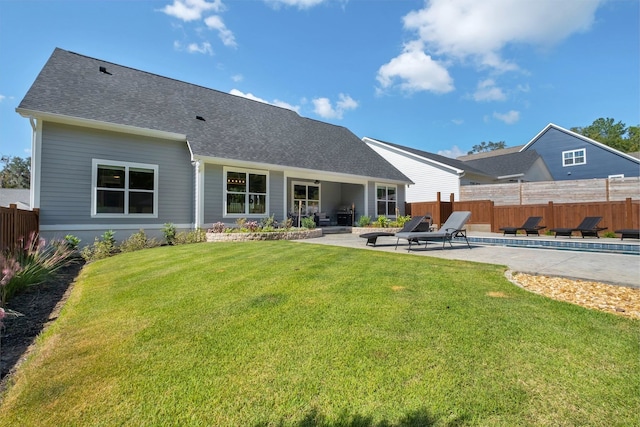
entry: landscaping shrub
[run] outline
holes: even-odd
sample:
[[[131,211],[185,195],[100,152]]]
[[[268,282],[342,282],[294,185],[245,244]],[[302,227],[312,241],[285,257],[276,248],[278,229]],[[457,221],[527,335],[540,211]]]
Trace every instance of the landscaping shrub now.
[[[162,230],[165,240],[168,245],[173,245],[175,241],[176,233],[176,227],[171,223],[165,223]]]
[[[287,218],[280,222],[279,227],[279,228],[287,230],[291,229],[293,226],[293,219],[291,218]]]
[[[363,215],[362,217],[361,215],[358,221],[358,226],[361,227],[366,227],[370,225],[371,223],[371,217],[369,216]]]
[[[78,249],[81,239],[73,235],[69,234],[68,234],[64,237],[64,241],[69,248],[74,251]]]
[[[23,239],[23,245],[12,252],[3,255],[2,282],[6,282],[2,286],[0,301],[2,307],[10,297],[30,286],[42,283],[54,276],[57,270],[70,264],[73,260],[73,250],[68,247],[66,243],[58,241],[53,241],[48,244],[36,234],[32,234],[27,240]]]
[[[120,252],[131,252],[153,247],[159,246],[159,243],[153,238],[149,239],[146,234],[142,229],[136,233],[132,234],[129,238],[122,242],[118,248]]]
[[[317,228],[316,227],[316,224],[313,218],[314,217],[304,217],[303,219],[302,217],[301,224],[302,228],[313,229]]]
[[[200,228],[186,232],[181,232],[176,234],[175,244],[186,244],[206,242],[206,231]]]
[[[226,227],[224,223],[220,222],[217,222],[213,224],[211,229],[208,230],[208,232],[218,233],[222,233],[226,231],[227,228]]]
[[[88,262],[106,258],[111,256],[117,252],[115,237],[114,238],[115,232],[111,230],[107,230],[100,238],[96,237],[92,246],[85,246],[81,252],[81,256]]]
[[[382,228],[386,228],[388,227],[390,223],[390,219],[383,215],[379,215],[377,219],[375,224],[373,224],[377,227]]]

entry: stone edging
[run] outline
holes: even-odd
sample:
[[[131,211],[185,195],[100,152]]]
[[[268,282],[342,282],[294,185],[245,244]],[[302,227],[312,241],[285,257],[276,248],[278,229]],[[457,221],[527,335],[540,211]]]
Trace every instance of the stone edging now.
[[[207,242],[226,242],[235,241],[239,242],[244,241],[267,240],[289,240],[304,239],[322,237],[322,229],[316,228],[317,229],[306,230],[263,232],[233,233],[206,233]]]

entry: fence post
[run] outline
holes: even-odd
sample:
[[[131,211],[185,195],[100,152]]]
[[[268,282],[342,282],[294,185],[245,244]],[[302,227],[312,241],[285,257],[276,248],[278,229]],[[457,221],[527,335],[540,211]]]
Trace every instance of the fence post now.
[[[625,199],[625,228],[629,228],[629,229],[633,228],[633,217],[632,202],[632,198],[629,197]]]
[[[490,216],[491,232],[497,232],[497,228],[495,222],[495,210],[494,212],[495,205],[493,201],[491,200],[489,201],[490,205]]]
[[[546,226],[548,230],[549,229],[555,228],[555,224],[554,211],[553,201],[549,201],[548,203],[547,212],[547,216],[546,214],[548,226]]]
[[[437,192],[436,209],[435,215],[436,215],[433,222],[435,224],[437,224],[438,228],[440,227],[441,223],[440,215],[441,207],[441,192]]]

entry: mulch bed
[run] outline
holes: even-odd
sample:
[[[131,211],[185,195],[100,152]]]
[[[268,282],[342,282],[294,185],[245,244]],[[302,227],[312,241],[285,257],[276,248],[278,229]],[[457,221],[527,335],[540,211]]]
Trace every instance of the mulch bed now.
[[[3,319],[4,326],[0,329],[0,390],[4,389],[4,380],[17,366],[37,337],[49,323],[56,319],[69,294],[72,284],[84,265],[84,261],[80,260],[75,263],[58,271],[55,278],[45,283],[29,287],[23,292],[16,295],[7,302],[6,308],[21,314],[21,316],[8,316]]]

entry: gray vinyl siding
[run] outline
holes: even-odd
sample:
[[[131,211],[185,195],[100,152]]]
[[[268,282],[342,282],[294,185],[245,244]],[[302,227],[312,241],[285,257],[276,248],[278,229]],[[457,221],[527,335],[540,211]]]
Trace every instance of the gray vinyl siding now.
[[[204,181],[204,221],[207,226],[216,222],[234,222],[232,221],[227,221],[223,218],[224,210],[224,190],[223,185],[224,174],[222,165],[214,164],[205,164]]]
[[[158,226],[168,222],[179,224],[189,224],[193,222],[193,200],[194,189],[193,168],[190,163],[190,156],[186,143],[145,137],[45,122],[43,126],[41,163],[40,222],[42,226],[85,225],[96,226],[102,224],[115,229],[120,225],[146,224]],[[158,218],[142,218],[134,216],[119,218],[91,218],[92,182],[92,159],[151,164],[158,165]]]
[[[283,208],[285,202],[284,181],[284,173],[281,171],[271,171],[269,174],[269,210],[268,215],[274,215],[275,221],[282,221],[286,216],[286,212],[283,212]]]
[[[601,178],[606,178],[610,175],[623,174],[628,177],[640,175],[640,167],[638,163],[599,146],[554,128],[550,128],[526,149],[536,151],[544,160],[554,180],[571,180]],[[567,151],[577,150],[586,149],[586,163],[581,165],[563,166],[562,152]]]

